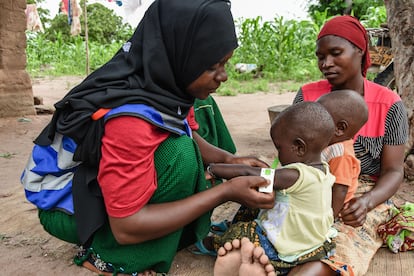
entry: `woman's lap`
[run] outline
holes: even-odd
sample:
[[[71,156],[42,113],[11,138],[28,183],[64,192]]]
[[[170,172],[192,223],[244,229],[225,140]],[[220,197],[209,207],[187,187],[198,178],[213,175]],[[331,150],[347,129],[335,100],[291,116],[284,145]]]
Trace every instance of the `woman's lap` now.
[[[336,243],[336,253],[328,260],[323,261],[334,269],[344,269],[341,275],[364,275],[368,270],[370,262],[377,251],[383,244],[383,242],[377,231],[379,225],[391,218],[389,210],[391,206],[389,203],[385,203],[378,206],[367,214],[366,220],[363,226],[355,228],[340,222],[335,223],[335,227],[338,231],[338,236],[334,240]],[[356,196],[358,196],[372,189],[374,182],[372,182],[361,180]]]

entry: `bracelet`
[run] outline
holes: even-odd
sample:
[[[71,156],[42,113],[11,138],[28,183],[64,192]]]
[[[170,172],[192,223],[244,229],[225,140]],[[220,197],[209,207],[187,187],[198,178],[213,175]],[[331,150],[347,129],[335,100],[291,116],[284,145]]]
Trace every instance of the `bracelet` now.
[[[206,169],[207,173],[213,178],[218,178],[216,176],[212,171],[210,165],[208,165]]]

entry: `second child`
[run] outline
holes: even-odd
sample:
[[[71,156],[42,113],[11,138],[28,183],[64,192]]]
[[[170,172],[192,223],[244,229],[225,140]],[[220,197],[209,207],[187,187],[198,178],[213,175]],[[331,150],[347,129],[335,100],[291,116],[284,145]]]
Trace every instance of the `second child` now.
[[[328,147],[322,153],[322,160],[326,161],[329,165],[330,171],[336,178],[332,193],[332,205],[334,217],[337,218],[343,206],[352,199],[358,186],[358,178],[361,170],[360,161],[356,158],[353,146],[353,142],[354,137],[361,128],[368,120],[368,108],[363,97],[353,90],[337,90],[320,97],[317,101],[323,105],[331,115],[335,124],[335,133]]]

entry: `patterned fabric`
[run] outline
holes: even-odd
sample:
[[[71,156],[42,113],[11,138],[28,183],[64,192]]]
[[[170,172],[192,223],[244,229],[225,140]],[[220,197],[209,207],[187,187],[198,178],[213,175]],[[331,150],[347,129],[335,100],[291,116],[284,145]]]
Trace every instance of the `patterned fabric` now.
[[[38,12],[37,5],[35,4],[27,4],[26,7],[25,11],[27,23],[26,26],[26,30],[31,31],[44,32],[43,24],[42,23]]]
[[[389,221],[380,225],[378,229],[378,232],[381,237],[383,241],[393,253],[404,252],[410,250],[414,250],[414,203],[407,202],[398,209],[394,207],[392,210],[393,214],[393,218]]]
[[[57,209],[61,209],[70,214],[74,214],[74,209],[72,197],[72,180],[77,167],[81,163],[73,161],[73,155],[77,146],[73,140],[60,134],[56,134],[52,144],[48,146],[35,145],[30,156],[27,164],[21,176],[21,182],[24,186],[26,198],[39,208],[44,210]]]
[[[334,226],[338,231],[338,235],[333,240],[336,244],[336,251],[334,255],[322,261],[328,265],[339,274],[344,276],[351,275],[364,275],[368,270],[370,262],[378,249],[383,245],[383,242],[377,231],[379,225],[387,221],[391,218],[389,210],[391,206],[389,202],[379,205],[368,213],[366,220],[363,226],[354,228],[339,221],[334,224]],[[371,190],[376,183],[369,177],[362,176],[359,180],[359,185],[355,196],[358,197]]]

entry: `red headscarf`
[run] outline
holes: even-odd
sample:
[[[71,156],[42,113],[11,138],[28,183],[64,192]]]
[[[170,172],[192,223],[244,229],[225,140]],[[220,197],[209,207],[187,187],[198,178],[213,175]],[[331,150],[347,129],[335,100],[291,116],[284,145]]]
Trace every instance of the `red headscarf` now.
[[[362,25],[356,18],[348,15],[344,15],[335,17],[326,22],[320,31],[318,36],[318,40],[324,36],[329,35],[333,35],[341,37],[347,40],[363,51],[364,51],[364,54],[362,66],[362,72],[363,76],[366,76],[366,73],[371,63],[370,58],[368,47],[368,38],[366,29]]]

